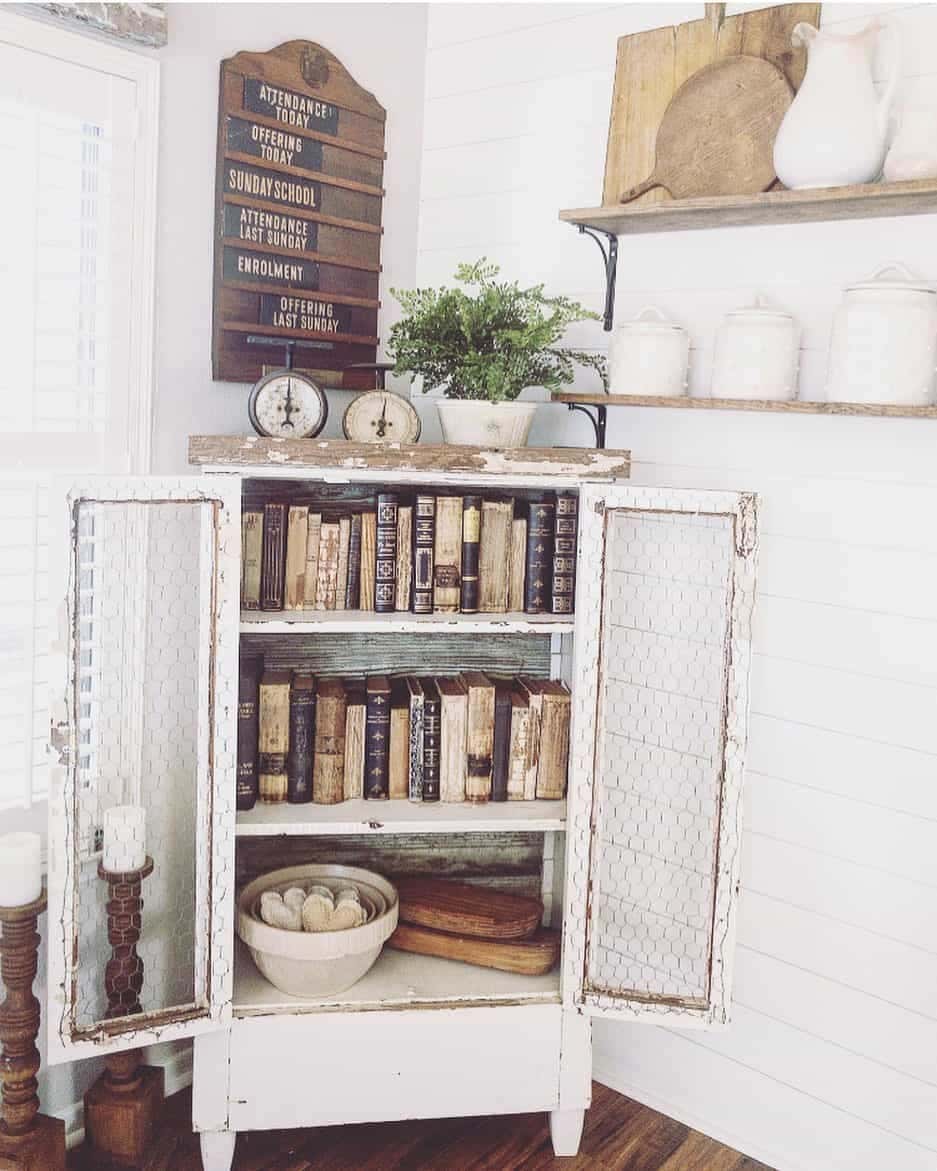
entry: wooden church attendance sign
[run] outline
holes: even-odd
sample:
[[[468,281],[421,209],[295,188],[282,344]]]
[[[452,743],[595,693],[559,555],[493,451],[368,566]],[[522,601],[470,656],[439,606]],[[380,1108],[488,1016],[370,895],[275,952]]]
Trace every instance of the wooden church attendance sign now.
[[[350,364],[376,362],[384,153],[385,111],[328,50],[308,41],[291,41],[265,53],[241,52],[221,64],[217,158],[213,322],[213,377],[218,381],[255,382],[267,367],[283,365],[289,339],[308,343],[296,349],[295,366],[327,374],[323,381],[341,386],[340,371]]]

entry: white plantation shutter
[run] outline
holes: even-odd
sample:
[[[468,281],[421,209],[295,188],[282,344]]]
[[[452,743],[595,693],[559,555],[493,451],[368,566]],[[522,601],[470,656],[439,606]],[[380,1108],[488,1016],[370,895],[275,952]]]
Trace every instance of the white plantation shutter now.
[[[61,585],[50,585],[50,513],[63,505],[51,486],[76,474],[146,471],[149,435],[153,265],[152,226],[155,189],[156,64],[131,52],[12,15],[0,13],[0,220],[4,227],[0,261],[0,318],[5,336],[0,368],[0,809],[26,806],[46,794],[49,710],[48,644]],[[81,665],[83,691],[88,707],[93,703],[93,663]],[[64,550],[51,550],[62,561]]]

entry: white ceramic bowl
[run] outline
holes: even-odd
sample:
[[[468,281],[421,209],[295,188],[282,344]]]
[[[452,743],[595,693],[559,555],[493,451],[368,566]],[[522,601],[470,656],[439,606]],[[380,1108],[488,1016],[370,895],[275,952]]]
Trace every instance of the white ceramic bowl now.
[[[396,889],[380,875],[360,868],[322,864],[309,864],[273,871],[251,882],[241,892],[238,903],[238,934],[250,951],[256,965],[265,978],[282,992],[301,998],[319,998],[333,995],[349,988],[365,975],[377,959],[385,942],[397,927],[399,905]],[[326,885],[360,885],[365,894],[378,893],[386,904],[386,909],[360,927],[331,932],[296,932],[270,926],[254,916],[253,909],[263,892],[311,882],[321,882]]]

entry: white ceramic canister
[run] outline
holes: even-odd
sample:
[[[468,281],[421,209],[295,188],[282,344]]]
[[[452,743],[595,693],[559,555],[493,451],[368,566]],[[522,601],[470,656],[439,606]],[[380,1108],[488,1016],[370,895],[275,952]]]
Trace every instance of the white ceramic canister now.
[[[763,296],[757,295],[754,305],[729,312],[716,333],[711,389],[712,398],[786,401],[796,397],[800,344],[800,330],[796,319],[788,313],[769,304]]]
[[[937,365],[937,292],[932,285],[917,277],[901,264],[889,264],[876,272],[868,279],[847,288],[834,317],[826,392],[827,401],[872,404],[927,405],[933,401],[934,382]]]
[[[611,391],[617,394],[651,395],[665,397],[686,396],[689,355],[689,334],[682,327],[668,320],[663,312],[655,307],[643,308],[636,318],[617,327],[612,338],[609,357]]]

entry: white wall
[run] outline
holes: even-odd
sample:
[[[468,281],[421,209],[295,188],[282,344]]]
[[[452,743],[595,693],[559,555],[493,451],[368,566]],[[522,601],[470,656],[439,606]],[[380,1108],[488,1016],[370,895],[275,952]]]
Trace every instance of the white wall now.
[[[762,547],[756,620],[743,876],[734,1024],[720,1035],[625,1024],[596,1026],[598,1078],[786,1171],[932,1171],[937,1164],[937,570],[937,427],[931,422],[616,409],[610,413],[609,445],[631,448],[638,482],[757,489],[762,497]],[[418,276],[421,283],[445,281],[457,263],[485,254],[524,281],[540,280],[599,309],[602,299],[598,251],[555,218],[558,209],[599,203],[617,35],[702,16],[701,4],[616,5],[432,5],[430,19]],[[713,329],[723,313],[761,290],[798,315],[804,327],[803,393],[821,397],[831,314],[844,285],[896,257],[937,280],[937,215],[911,219],[728,230],[622,239],[618,284],[618,319],[656,303],[689,327],[695,341],[693,385],[707,387]],[[903,38],[905,96],[935,96],[935,6],[875,6]],[[540,411],[534,440],[588,444],[589,423],[553,406]],[[827,4],[824,22],[858,19],[870,7]],[[605,347],[600,326],[577,329],[577,342]]]

